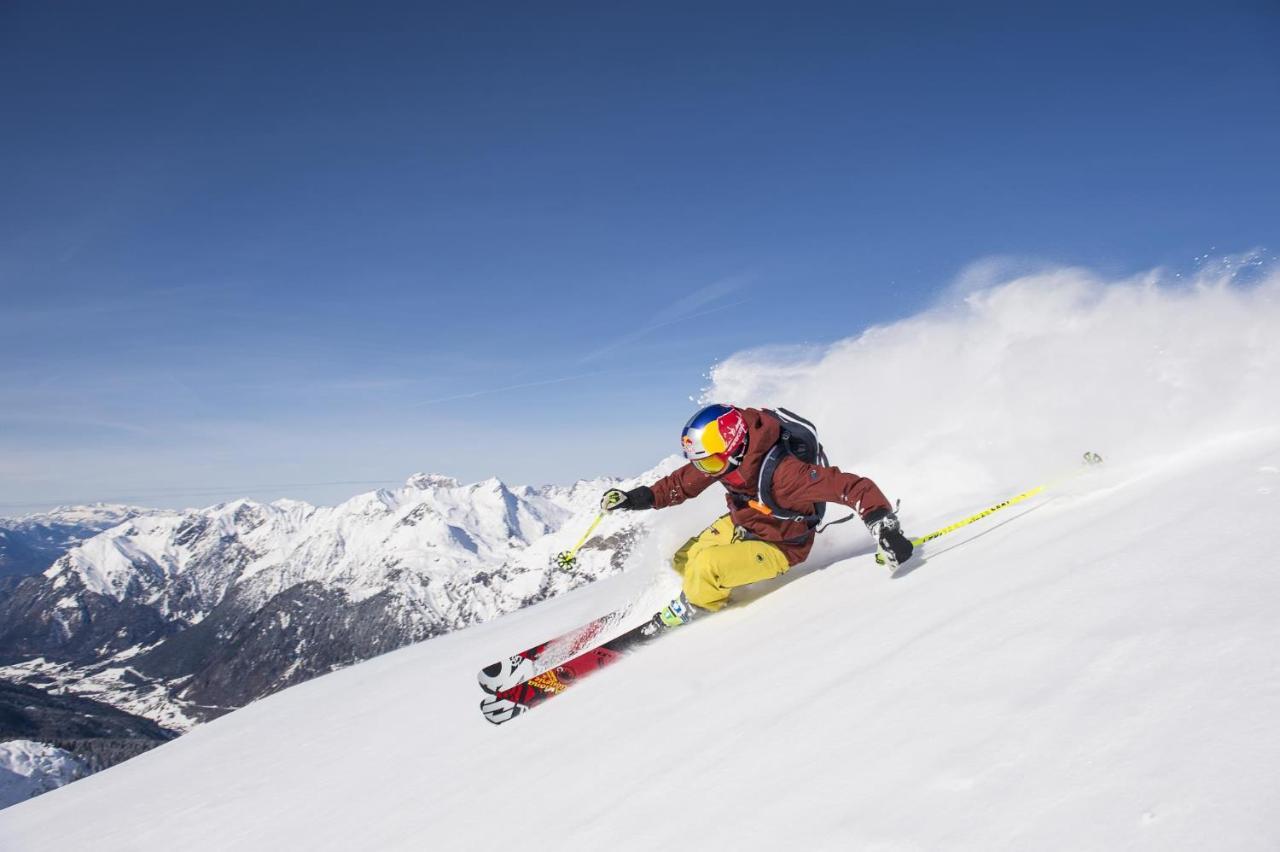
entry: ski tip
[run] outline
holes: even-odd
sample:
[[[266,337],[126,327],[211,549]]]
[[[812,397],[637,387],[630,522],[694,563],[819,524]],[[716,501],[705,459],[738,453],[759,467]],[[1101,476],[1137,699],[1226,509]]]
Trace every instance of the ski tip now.
[[[480,709],[486,720],[496,725],[501,724],[520,715],[528,708],[508,699],[493,697],[487,697],[480,702]]]
[[[477,674],[477,679],[480,686],[484,691],[492,695],[515,686],[535,674],[533,661],[522,655],[518,655],[507,660],[493,663],[480,670]]]
[[[496,662],[485,667],[478,672],[477,677],[478,683],[482,690],[491,695],[496,693],[498,686],[502,679],[503,665],[501,662]]]

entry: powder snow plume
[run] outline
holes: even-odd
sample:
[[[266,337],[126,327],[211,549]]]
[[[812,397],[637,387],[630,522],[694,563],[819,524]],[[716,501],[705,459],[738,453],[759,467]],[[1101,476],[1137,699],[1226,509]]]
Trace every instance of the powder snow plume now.
[[[1142,463],[1234,433],[1274,427],[1280,420],[1280,271],[1249,257],[1226,259],[1188,282],[1160,270],[1114,281],[1082,268],[1060,268],[997,278],[976,267],[933,309],[893,324],[874,327],[817,351],[762,349],[737,354],[713,368],[705,400],[787,407],[817,422],[833,464],[873,477],[908,508],[941,510],[963,495],[989,494],[1037,482],[1077,463],[1085,450],[1099,451],[1109,462]]]

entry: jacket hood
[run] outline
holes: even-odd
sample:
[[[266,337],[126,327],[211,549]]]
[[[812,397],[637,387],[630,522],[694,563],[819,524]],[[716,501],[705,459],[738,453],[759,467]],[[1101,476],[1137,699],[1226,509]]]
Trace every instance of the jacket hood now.
[[[748,445],[746,454],[737,469],[744,480],[754,493],[764,457],[777,442],[781,435],[781,424],[777,418],[763,410],[748,408],[740,409],[747,424],[748,432]]]

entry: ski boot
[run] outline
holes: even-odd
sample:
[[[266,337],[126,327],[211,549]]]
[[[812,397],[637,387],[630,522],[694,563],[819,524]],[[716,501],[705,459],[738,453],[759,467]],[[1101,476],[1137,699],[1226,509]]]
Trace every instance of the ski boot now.
[[[687,623],[706,611],[689,603],[683,591],[679,596],[654,615],[646,626],[645,635],[652,636]]]

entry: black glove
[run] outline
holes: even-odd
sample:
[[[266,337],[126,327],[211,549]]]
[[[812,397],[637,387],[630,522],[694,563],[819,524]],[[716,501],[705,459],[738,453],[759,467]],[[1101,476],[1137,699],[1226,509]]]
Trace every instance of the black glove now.
[[[654,498],[652,490],[646,485],[627,491],[612,489],[606,491],[601,500],[601,510],[607,512],[623,509],[629,510],[648,509],[653,508]]]
[[[863,518],[870,533],[876,538],[885,557],[891,564],[892,569],[910,559],[914,549],[910,540],[902,532],[897,515],[888,509],[879,509],[870,513]]]

